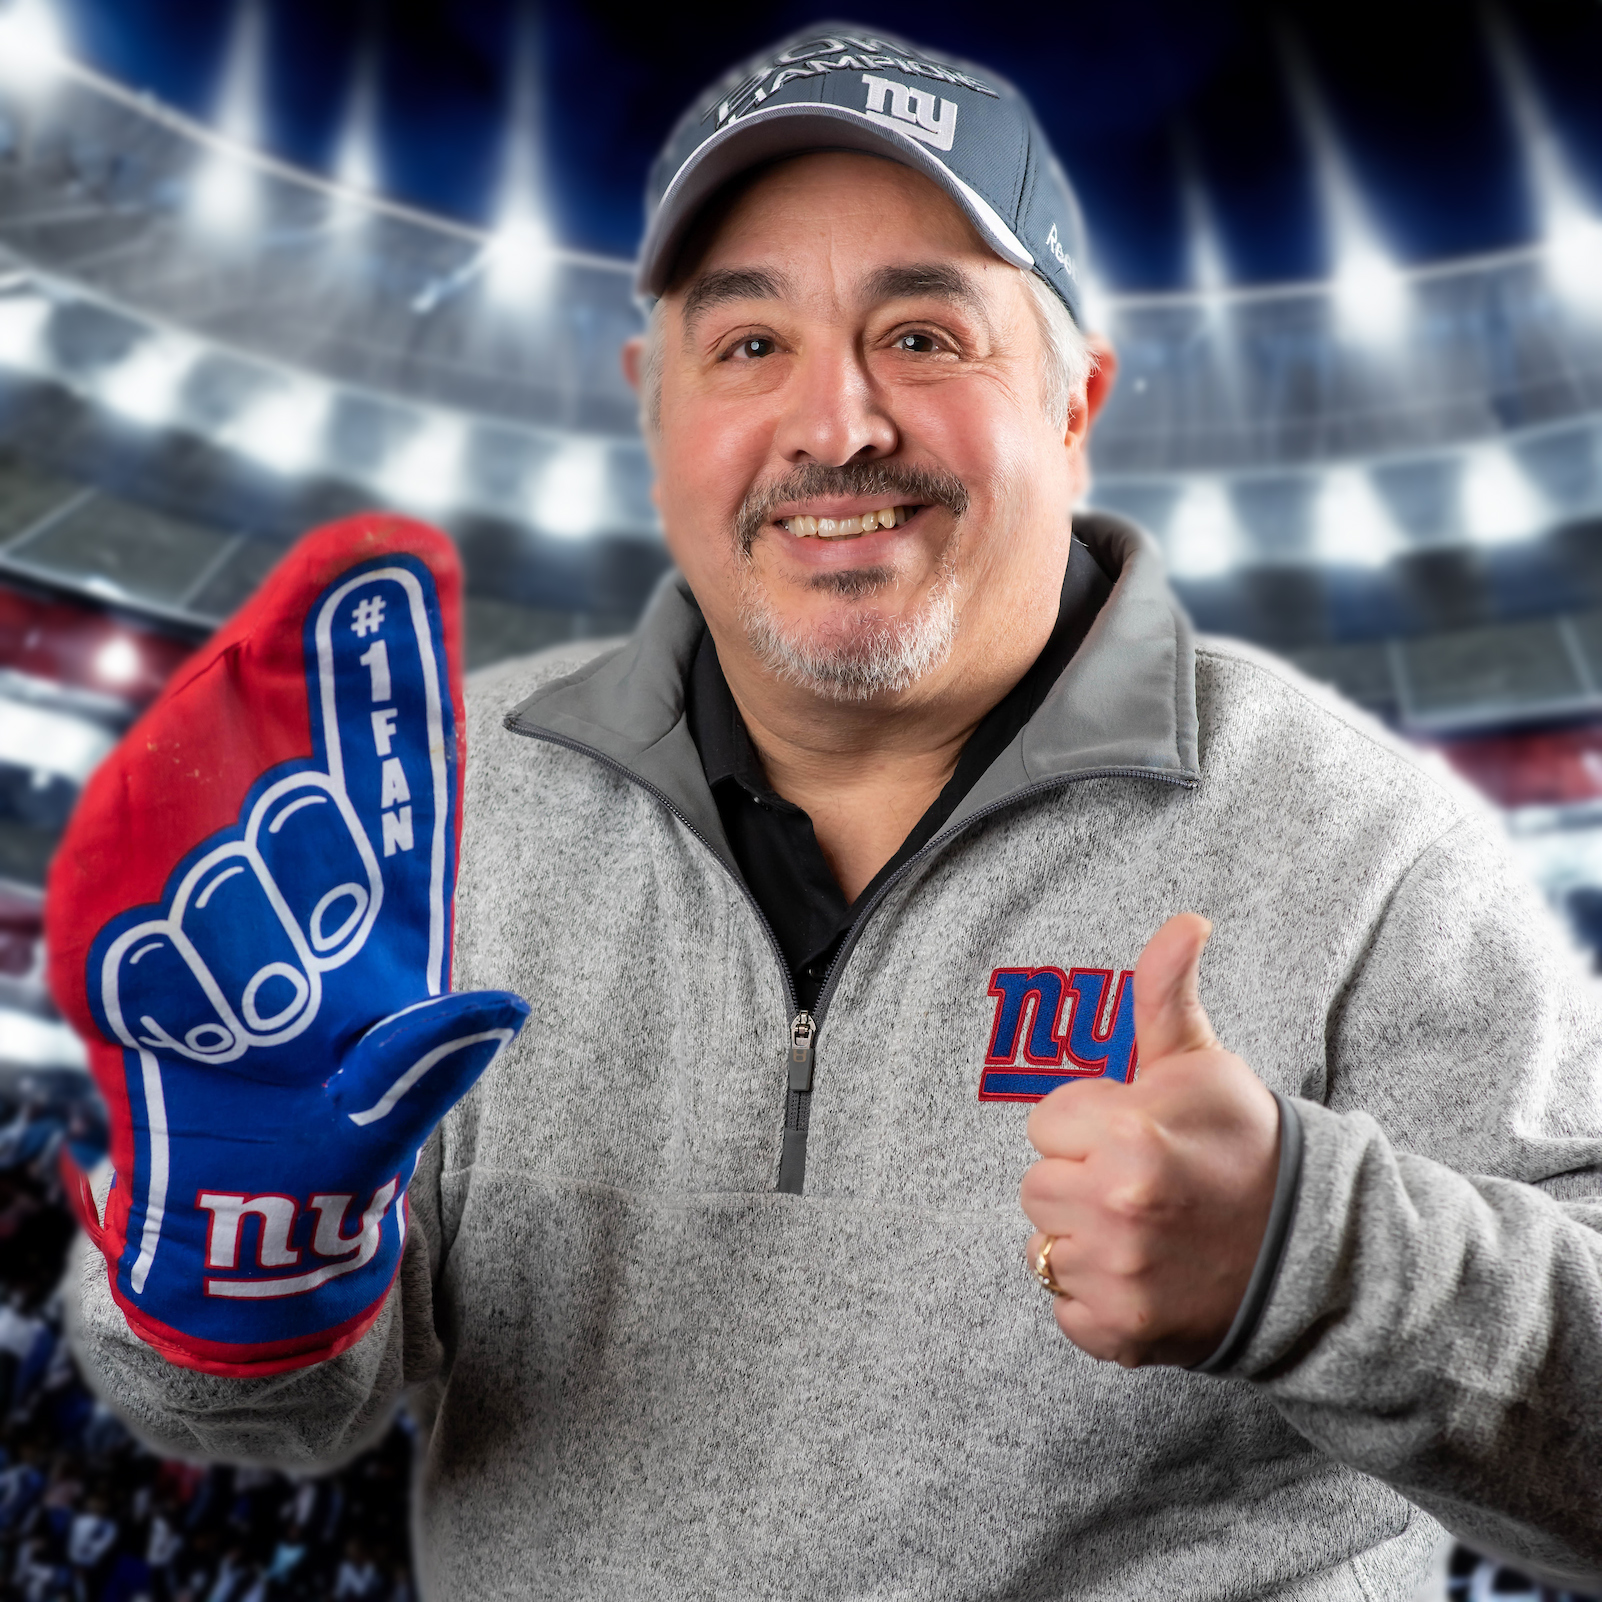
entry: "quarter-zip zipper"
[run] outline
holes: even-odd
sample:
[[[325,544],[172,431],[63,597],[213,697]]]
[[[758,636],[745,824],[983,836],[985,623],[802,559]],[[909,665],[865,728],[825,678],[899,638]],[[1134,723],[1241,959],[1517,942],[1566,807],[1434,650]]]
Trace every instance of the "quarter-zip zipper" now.
[[[1191,776],[1138,767],[1100,768],[1038,781],[972,813],[956,827],[937,834],[902,864],[880,887],[849,928],[825,974],[822,987],[811,1011],[799,1009],[792,975],[773,928],[749,886],[667,792],[597,748],[552,732],[522,727],[510,715],[502,722],[509,732],[577,752],[592,759],[657,799],[729,874],[755,914],[779,966],[782,989],[792,1017],[789,1026],[783,1138],[777,1192],[802,1194],[817,1038],[842,969],[869,918],[895,886],[919,863],[966,832],[971,826],[1024,801],[1077,782],[1118,777],[1148,779],[1192,790],[1200,782]]]
[[[800,1010],[792,1022],[780,1167],[777,1188],[780,1193],[801,1194],[804,1183],[807,1133],[815,1059],[816,1022],[808,1011]]]

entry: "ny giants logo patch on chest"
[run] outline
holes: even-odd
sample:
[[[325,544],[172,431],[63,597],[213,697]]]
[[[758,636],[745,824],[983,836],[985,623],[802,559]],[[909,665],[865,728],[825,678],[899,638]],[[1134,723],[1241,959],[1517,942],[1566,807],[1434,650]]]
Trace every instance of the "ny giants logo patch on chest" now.
[[[1128,1084],[1137,1073],[1132,971],[1084,967],[1067,971],[1053,967],[1000,967],[992,972],[988,994],[995,1000],[995,1014],[978,1093],[980,1101],[1037,1101],[1074,1079],[1109,1078]]]

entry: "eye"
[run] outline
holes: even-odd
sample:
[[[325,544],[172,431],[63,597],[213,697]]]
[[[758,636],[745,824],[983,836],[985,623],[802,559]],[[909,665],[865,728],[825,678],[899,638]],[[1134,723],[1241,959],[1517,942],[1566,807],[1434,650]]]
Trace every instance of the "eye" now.
[[[938,340],[930,333],[913,331],[899,336],[896,342],[896,348],[915,354],[934,354],[940,348]]]
[[[776,341],[768,336],[752,336],[742,339],[728,354],[730,359],[756,359],[770,356],[777,348]]]

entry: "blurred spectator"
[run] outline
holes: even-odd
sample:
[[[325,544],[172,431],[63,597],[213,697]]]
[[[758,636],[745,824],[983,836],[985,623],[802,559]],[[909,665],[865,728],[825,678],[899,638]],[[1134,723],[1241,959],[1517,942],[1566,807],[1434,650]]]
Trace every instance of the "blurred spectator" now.
[[[337,1602],[370,1602],[379,1597],[384,1583],[377,1566],[360,1541],[354,1538],[347,1543],[346,1558],[340,1565],[333,1595]]]
[[[65,1130],[98,1124],[96,1109],[74,1105],[70,1093],[29,1083],[0,1094],[0,1595],[24,1602],[319,1602],[338,1596],[356,1602],[414,1602],[407,1522],[411,1443],[408,1427],[398,1424],[383,1443],[336,1475],[287,1477],[259,1467],[204,1466],[156,1459],[81,1384],[62,1333],[56,1291],[73,1231],[55,1164]]]
[[[73,1568],[75,1602],[85,1602],[100,1596],[119,1533],[118,1523],[109,1517],[105,1500],[93,1496],[84,1509],[73,1517],[68,1530],[67,1557]]]

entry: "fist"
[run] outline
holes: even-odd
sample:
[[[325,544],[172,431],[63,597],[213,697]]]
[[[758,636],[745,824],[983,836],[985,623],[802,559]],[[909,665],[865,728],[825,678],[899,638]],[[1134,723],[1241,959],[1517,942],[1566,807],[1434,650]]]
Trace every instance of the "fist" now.
[[[1199,999],[1199,963],[1212,926],[1195,913],[1171,918],[1149,941],[1133,973],[1139,1075],[1131,1086],[1092,1080],[1059,1088],[1035,1106],[1028,1123],[1028,1138],[1040,1155],[1021,1185],[1022,1208],[1037,1230],[1027,1247],[1030,1262],[1050,1237],[1050,1275],[1063,1292],[1052,1304],[1062,1333],[1091,1356],[1132,1367],[1150,1363],[1189,1365],[1206,1360],[1222,1342],[1244,1297],[1269,1220],[1278,1168],[1279,1106],[1244,1060],[1221,1048]]]

